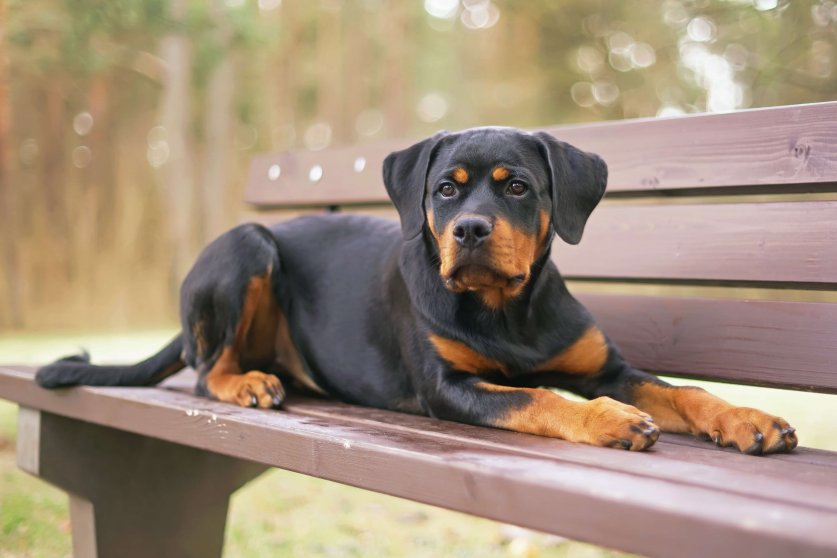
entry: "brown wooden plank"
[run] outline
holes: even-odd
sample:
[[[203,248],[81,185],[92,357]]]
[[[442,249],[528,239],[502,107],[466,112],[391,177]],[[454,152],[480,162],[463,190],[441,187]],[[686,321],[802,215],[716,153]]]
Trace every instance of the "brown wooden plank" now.
[[[603,205],[593,213],[582,241],[577,247],[558,241],[553,244],[553,257],[565,277],[742,281],[837,283],[837,201],[806,202],[674,205]],[[247,219],[269,224],[308,212],[276,210],[248,214]],[[341,212],[363,214],[397,220],[397,213],[390,207],[361,207],[342,207]]]
[[[610,166],[609,192],[633,191],[651,193],[657,190],[762,185],[767,193],[775,185],[802,184],[832,184],[837,190],[837,102],[749,110],[726,114],[708,114],[659,119],[628,120],[573,126],[547,127],[547,131],[582,148],[602,155]],[[388,201],[381,179],[381,164],[389,152],[406,147],[411,141],[395,140],[314,152],[301,151],[257,156],[252,162],[245,200],[250,203],[272,205],[326,205]],[[314,182],[308,177],[315,164],[323,169],[321,180]],[[362,172],[354,171],[357,158],[363,158],[364,163]],[[278,176],[271,170],[276,164],[280,170]]]
[[[298,414],[329,417],[333,416],[345,420],[385,424],[392,428],[421,430],[424,435],[439,435],[488,444],[501,444],[527,452],[533,451],[556,458],[555,440],[537,436],[524,436],[500,429],[478,428],[458,423],[436,420],[424,416],[401,413],[396,414],[383,410],[346,404],[331,399],[311,397],[293,393],[286,406]],[[680,460],[691,460],[691,455],[696,455],[699,462],[717,463],[715,452],[725,453],[723,464],[725,468],[749,474],[759,473],[787,480],[787,467],[774,462],[779,461],[801,465],[794,470],[794,480],[830,485],[835,479],[837,467],[837,453],[819,449],[799,447],[789,454],[774,454],[757,462],[732,447],[719,447],[690,435],[664,433],[654,448],[655,452],[663,451],[670,458],[668,445],[688,446],[699,451],[690,453],[678,448],[675,457]],[[167,380],[163,387],[189,394],[193,392],[196,377],[192,371],[186,371]],[[570,444],[575,448],[590,449],[594,458],[583,463],[599,466],[610,466],[610,460],[601,464],[599,450],[576,444]],[[617,459],[613,465],[625,466],[624,462]],[[690,480],[680,476],[682,481]]]
[[[19,423],[29,422],[29,434],[34,443],[26,463],[37,461],[37,466],[27,471],[69,493],[74,556],[96,557],[117,556],[121,558],[171,557],[194,558],[221,557],[229,496],[245,483],[264,472],[265,467],[225,456],[56,415],[22,407]]]
[[[649,555],[705,556],[707,552],[720,556],[735,556],[744,551],[768,555],[826,556],[837,550],[833,532],[837,525],[837,513],[803,505],[764,501],[726,492],[725,487],[705,488],[584,466],[493,448],[489,450],[458,440],[418,437],[413,433],[283,412],[260,411],[224,405],[173,391],[141,389],[119,388],[82,388],[57,393],[42,391],[31,383],[31,373],[5,369],[0,375],[0,394],[49,411],[213,451],[403,497]],[[602,458],[623,454],[653,465],[656,454],[625,454],[599,448]],[[556,442],[556,453],[570,450],[575,445]]]
[[[385,157],[392,151],[405,146],[410,142],[395,141],[360,145],[319,151],[298,151],[261,155],[253,157],[244,200],[250,204],[276,206],[334,205],[389,202],[382,180],[382,164]],[[312,181],[312,169],[321,168],[321,178]]]
[[[749,185],[775,185],[837,182],[837,101],[813,104],[755,109],[723,114],[706,114],[667,118],[642,119],[567,127],[546,128],[554,135],[583,149],[598,153],[606,160],[611,171],[608,191],[640,191]]]
[[[652,467],[645,458],[636,459],[636,453],[622,452],[603,461],[600,448],[558,441],[540,436],[523,435],[497,429],[481,428],[419,416],[399,414],[381,410],[348,405],[337,402],[297,397],[290,400],[287,410],[298,414],[351,421],[381,429],[397,429],[414,435],[452,440],[483,446],[490,450],[512,451],[538,457],[708,488],[724,486],[727,491],[753,497],[784,502],[803,502],[829,510],[837,507],[837,453],[802,448],[792,454],[770,457],[756,462],[732,448],[717,448],[712,443],[695,439],[693,444],[684,443],[680,436],[665,433],[650,452],[656,456]],[[785,485],[790,467],[794,469],[793,478],[794,487],[790,490],[779,489],[769,494],[761,489],[766,485]],[[794,464],[779,461],[777,457],[795,458]],[[821,461],[812,463],[811,452]],[[719,452],[729,453],[719,456]]]
[[[803,464],[807,475],[814,470],[822,471],[827,477],[834,475],[837,468],[837,457],[833,451],[812,448],[798,447],[792,453],[782,454],[774,454],[770,456],[770,461],[783,461]],[[688,447],[701,453],[705,452],[707,442],[688,434],[674,434],[670,433],[665,435],[663,443],[667,445],[677,445],[683,447]],[[736,455],[740,454],[736,448],[730,447],[714,447],[715,451]],[[691,454],[679,448],[678,455],[684,457]],[[751,467],[751,462],[745,462],[745,467],[749,463]],[[746,468],[742,468],[742,472],[746,472]],[[726,467],[728,462],[724,461]]]
[[[578,293],[577,297],[592,313],[601,327],[620,348],[625,357],[637,367],[661,373],[708,379],[832,393],[837,393],[837,304],[804,302],[756,301],[677,297],[657,297],[608,294]]]
[[[553,243],[553,259],[566,277],[636,278],[837,283],[837,202],[819,201],[813,202],[746,203],[715,205],[606,205],[595,210],[585,229],[584,237],[578,246],[558,242]]]

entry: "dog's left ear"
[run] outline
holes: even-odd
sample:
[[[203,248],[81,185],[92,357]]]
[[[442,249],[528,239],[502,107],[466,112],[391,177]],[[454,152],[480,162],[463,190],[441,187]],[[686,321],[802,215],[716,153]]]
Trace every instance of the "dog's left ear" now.
[[[588,218],[603,196],[606,188],[608,170],[604,161],[597,155],[584,152],[569,144],[558,140],[546,132],[538,132],[534,134],[540,142],[549,167],[553,208],[552,214],[553,226],[560,237],[569,244],[579,244]]]
[[[439,141],[447,132],[442,131],[429,138],[401,151],[394,152],[387,156],[383,164],[383,176],[385,187],[399,214],[401,222],[403,238],[409,240],[420,233],[425,220],[423,205],[427,176],[433,152]]]

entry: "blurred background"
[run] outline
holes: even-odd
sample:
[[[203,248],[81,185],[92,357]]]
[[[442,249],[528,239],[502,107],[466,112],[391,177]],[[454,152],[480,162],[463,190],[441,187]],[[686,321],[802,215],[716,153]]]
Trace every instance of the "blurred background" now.
[[[245,216],[242,194],[249,159],[258,152],[329,147],[392,138],[416,139],[438,130],[493,124],[524,127],[738,109],[837,99],[837,4],[830,0],[597,0],[201,0],[0,0],[0,362],[41,363],[86,345],[101,362],[140,359],[166,342],[176,327],[177,286],[202,245]],[[239,492],[233,499],[225,556],[611,556],[608,551],[275,470]],[[70,555],[66,495],[16,471],[14,463],[15,407],[0,401],[0,558]],[[837,429],[829,396],[734,386],[712,386],[713,391],[738,403],[763,406],[785,414],[804,433],[803,445],[837,449]]]
[[[241,218],[241,190],[251,154],[271,150],[310,149],[389,138],[417,138],[438,130],[493,124],[527,127],[831,100],[837,97],[837,8],[831,0],[738,0],[592,1],[429,0],[408,2],[389,0],[0,0],[0,330],[126,329],[174,324],[178,282],[202,245]]]

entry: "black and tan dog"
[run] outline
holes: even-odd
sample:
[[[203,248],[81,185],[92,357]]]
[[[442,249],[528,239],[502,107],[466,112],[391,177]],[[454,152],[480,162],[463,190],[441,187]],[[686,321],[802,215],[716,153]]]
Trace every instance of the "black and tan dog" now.
[[[442,133],[389,156],[384,163],[384,183],[400,214],[402,226],[366,217],[333,215],[301,218],[269,228],[249,223],[229,231],[206,247],[181,286],[182,333],[158,354],[134,366],[93,366],[83,357],[70,357],[39,370],[36,381],[48,388],[72,385],[153,385],[188,365],[199,371],[197,393],[246,407],[280,407],[285,393],[280,379],[353,403],[604,446],[640,450],[650,447],[662,431],[690,432],[751,454],[790,451],[798,442],[787,421],[751,408],[735,407],[697,387],[673,387],[630,366],[567,289],[549,254],[554,235],[574,245],[580,241],[586,220],[604,194],[608,169],[602,160],[547,135],[504,128],[480,128],[457,133]],[[592,400],[583,402],[569,400],[542,386],[564,388]]]

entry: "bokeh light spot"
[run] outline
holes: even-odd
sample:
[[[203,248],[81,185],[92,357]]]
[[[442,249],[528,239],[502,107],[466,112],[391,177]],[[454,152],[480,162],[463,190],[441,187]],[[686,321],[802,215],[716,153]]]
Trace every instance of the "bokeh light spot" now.
[[[420,119],[429,123],[436,122],[442,119],[447,113],[449,108],[447,100],[439,93],[435,92],[431,92],[423,96],[419,102],[416,109]]]

